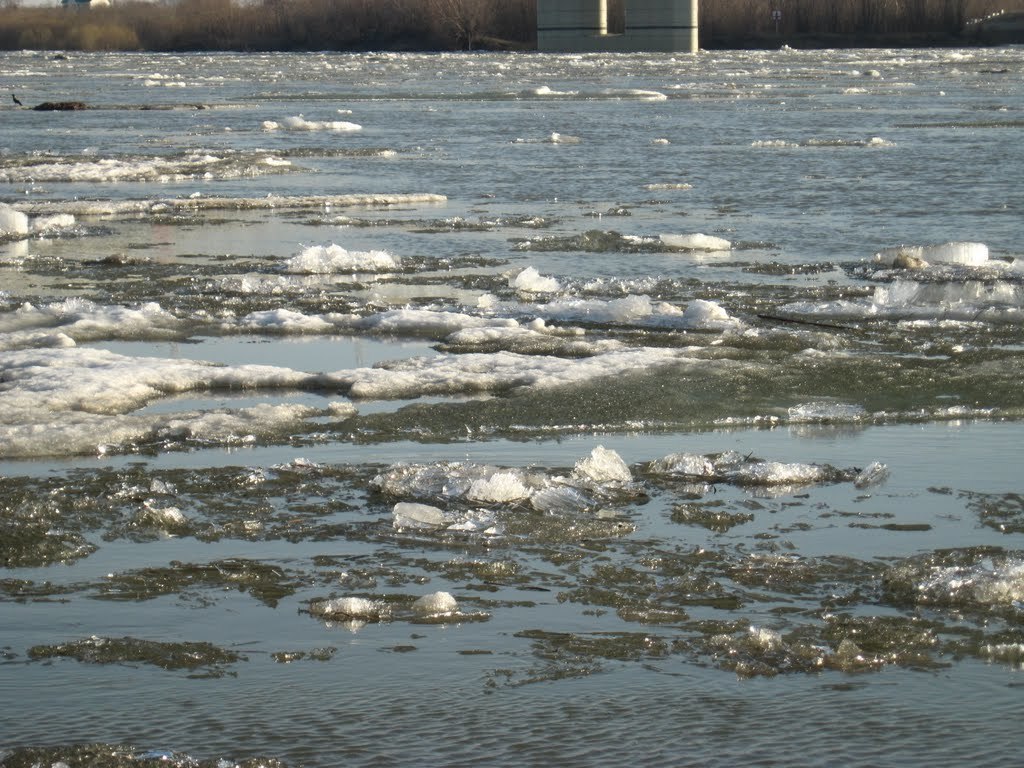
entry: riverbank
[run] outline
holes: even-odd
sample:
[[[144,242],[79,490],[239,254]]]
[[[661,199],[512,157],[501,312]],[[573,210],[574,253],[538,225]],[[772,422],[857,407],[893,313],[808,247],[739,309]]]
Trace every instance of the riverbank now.
[[[286,5],[269,1],[242,4],[231,0],[182,0],[173,6],[134,1],[104,8],[72,11],[61,8],[6,8],[0,11],[0,50],[146,51],[155,52],[211,51],[297,52],[316,51],[445,51],[462,50],[527,51],[536,49],[536,0],[499,0],[482,4],[476,0],[395,0],[386,7],[347,0],[304,0]],[[1024,0],[993,16],[982,1],[962,3],[952,12],[944,0],[927,1],[920,17],[892,14],[868,18],[853,8],[826,14],[797,3],[779,19],[751,17],[728,1],[700,11],[700,48],[711,50],[770,50],[785,46],[804,49],[906,47],[944,47],[1024,43]],[[625,12],[612,1],[610,15],[625,24]]]

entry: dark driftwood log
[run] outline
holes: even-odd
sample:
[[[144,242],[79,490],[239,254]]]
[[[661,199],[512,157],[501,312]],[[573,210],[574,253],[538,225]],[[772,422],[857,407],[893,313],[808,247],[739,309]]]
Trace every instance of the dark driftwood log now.
[[[77,101],[64,101],[60,102],[43,102],[32,108],[37,111],[69,111],[84,110],[88,108],[85,103]]]

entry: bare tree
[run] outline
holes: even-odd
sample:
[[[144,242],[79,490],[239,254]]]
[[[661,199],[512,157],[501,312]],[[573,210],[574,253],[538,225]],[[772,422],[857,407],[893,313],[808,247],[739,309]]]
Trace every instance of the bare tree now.
[[[429,10],[442,26],[450,30],[458,45],[471,51],[484,34],[491,29],[494,16],[494,4],[489,0],[428,0]]]

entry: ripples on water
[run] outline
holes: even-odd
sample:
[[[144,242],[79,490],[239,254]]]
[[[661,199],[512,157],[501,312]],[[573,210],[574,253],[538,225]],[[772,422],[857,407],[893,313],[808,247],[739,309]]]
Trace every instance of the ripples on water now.
[[[999,713],[1018,705],[1024,592],[1023,509],[1012,463],[1020,441],[1022,79],[1024,57],[1015,50],[702,53],[695,57],[492,55],[3,55],[3,84],[27,104],[75,98],[93,109],[67,114],[5,109],[0,144],[0,644],[0,699],[19,702],[0,735],[4,765],[67,764],[532,764],[849,764],[1009,761],[1017,752]]]

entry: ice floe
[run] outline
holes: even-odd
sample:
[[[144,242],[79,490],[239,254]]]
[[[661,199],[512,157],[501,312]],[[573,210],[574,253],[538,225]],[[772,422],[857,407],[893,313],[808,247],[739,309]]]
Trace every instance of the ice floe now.
[[[133,413],[152,401],[188,392],[219,391],[280,392],[284,390],[329,390],[353,398],[389,399],[504,391],[517,387],[549,388],[577,385],[597,378],[620,375],[653,366],[669,365],[682,359],[676,350],[650,348],[612,350],[582,360],[510,353],[450,355],[399,360],[380,367],[308,373],[269,365],[223,366],[177,359],[126,356],[99,349],[60,346],[48,349],[0,351],[0,378],[5,383],[0,395],[0,454],[11,456],[92,453],[100,445],[122,446],[153,439],[222,439],[266,435],[291,428],[298,429],[302,421],[317,414],[340,420],[352,414],[343,403],[334,403],[324,412],[298,405],[259,406],[237,411],[157,415]]]
[[[546,304],[536,305],[530,309],[533,313],[549,322],[576,322],[592,324],[618,324],[679,329],[722,330],[736,329],[742,324],[717,303],[698,299],[691,302],[685,310],[667,302],[656,301],[645,295],[630,295],[616,299],[590,299],[571,297],[556,299]]]
[[[413,602],[412,607],[413,611],[421,615],[430,616],[449,615],[459,610],[458,602],[449,592],[439,591],[426,595],[422,596]]]
[[[571,477],[588,485],[601,485],[610,483],[625,484],[632,482],[632,473],[619,454],[602,446],[596,446],[588,457],[578,461],[572,470]]]
[[[327,274],[351,272],[374,272],[394,270],[400,267],[401,259],[383,250],[359,251],[350,251],[336,244],[323,246],[310,246],[285,261],[285,271],[298,274]]]
[[[713,251],[729,251],[732,247],[732,243],[725,239],[700,233],[690,234],[662,234],[659,238],[663,244],[670,247],[688,250]]]
[[[1017,282],[995,279],[965,279],[948,281],[897,279],[885,285],[878,286],[870,296],[862,299],[819,302],[795,302],[781,306],[778,310],[784,314],[836,318],[863,319],[872,318],[883,319],[984,321],[1015,324],[1024,322],[1024,288]]]
[[[974,552],[952,550],[945,553],[914,558],[892,568],[885,577],[888,596],[900,601],[909,600],[919,604],[986,612],[995,609],[1011,610],[1017,612],[1024,610],[1024,561],[1017,555],[999,553],[988,556],[984,551]]]
[[[527,293],[551,293],[561,291],[561,286],[558,280],[552,277],[541,276],[536,268],[531,266],[524,269],[509,279],[509,286],[515,290]]]
[[[447,201],[447,196],[433,193],[371,193],[365,194],[317,195],[281,195],[271,194],[253,197],[232,197],[192,196],[181,198],[170,198],[123,200],[100,199],[96,200],[79,199],[56,201],[27,201],[19,209],[29,215],[40,216],[64,213],[80,216],[134,216],[140,214],[158,214],[222,210],[322,210],[326,208],[367,207],[388,207],[402,205],[438,205]],[[265,156],[265,163],[275,163],[273,156]],[[290,161],[279,161],[289,165]]]
[[[6,204],[0,203],[0,237],[9,236],[18,236],[27,234],[29,230],[29,220],[26,214]]]
[[[358,597],[343,597],[339,598],[313,602],[310,606],[310,613],[320,617],[334,619],[354,619],[364,621],[378,621],[385,620],[391,616],[391,612],[387,604],[381,601]]]
[[[930,264],[951,264],[969,266],[981,266],[989,262],[989,250],[986,244],[977,242],[950,242],[936,245],[913,245],[884,249],[875,254],[874,261],[904,268],[926,266]]]
[[[178,157],[145,157],[71,158],[8,168],[0,168],[0,183],[36,182],[106,183],[125,182],[168,182],[198,179],[232,179],[284,173],[293,170],[291,161],[274,155],[260,152],[252,153],[228,153],[220,155],[198,152]]]
[[[361,131],[364,126],[350,121],[315,121],[308,120],[301,115],[287,117],[279,121],[267,120],[262,123],[263,130],[268,131],[284,130],[293,131],[324,131],[342,133],[349,133]]]

